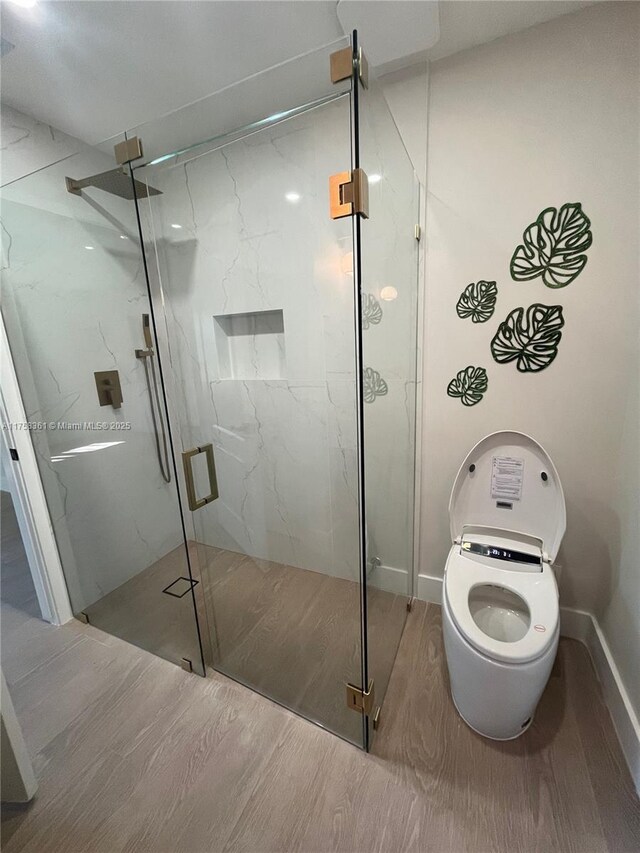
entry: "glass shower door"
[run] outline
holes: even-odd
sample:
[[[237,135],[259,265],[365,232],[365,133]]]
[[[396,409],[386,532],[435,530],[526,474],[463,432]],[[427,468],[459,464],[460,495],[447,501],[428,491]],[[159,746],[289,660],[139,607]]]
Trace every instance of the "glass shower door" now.
[[[416,413],[418,378],[418,251],[420,231],[419,182],[374,72],[369,69],[366,87],[360,82],[354,99],[358,125],[357,164],[368,175],[368,218],[358,220],[356,246],[361,319],[361,353],[362,381],[361,396],[362,456],[366,526],[364,571],[366,599],[367,679],[374,681],[376,709],[383,704],[414,589],[414,527],[416,459]],[[384,724],[384,706],[378,716],[374,716],[375,726]],[[356,77],[359,71],[357,60],[354,66]],[[368,731],[370,743],[374,732]]]
[[[161,193],[139,201],[152,292],[164,308],[166,344],[176,382],[172,390],[183,452],[188,534],[198,559],[208,618],[212,663],[217,669],[363,747],[365,718],[347,707],[345,684],[362,684],[362,647],[356,348],[352,221],[329,218],[328,177],[351,167],[350,82],[334,88],[329,80],[329,56],[335,45],[234,87],[161,122],[135,130],[153,160],[134,174]],[[237,130],[232,122],[239,105],[256,104],[255,122]],[[263,103],[276,92],[282,100],[270,104],[276,115],[264,119]],[[160,145],[170,139],[178,152],[166,155]],[[305,103],[296,87],[306,80],[303,93],[313,101]]]
[[[166,417],[162,396],[150,387],[152,365],[137,355],[156,346],[142,319],[151,313],[130,183],[114,169],[113,145],[95,148],[65,137],[75,148],[67,158],[2,187],[2,313],[29,424],[12,426],[30,431],[73,611],[81,620],[204,676],[194,596],[170,447],[157,446]]]

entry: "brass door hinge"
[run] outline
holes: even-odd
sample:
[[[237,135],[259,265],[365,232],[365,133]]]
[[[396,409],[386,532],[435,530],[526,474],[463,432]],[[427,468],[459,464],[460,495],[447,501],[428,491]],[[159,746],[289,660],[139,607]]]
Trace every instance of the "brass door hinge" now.
[[[366,692],[355,685],[348,683],[346,685],[346,690],[347,704],[349,708],[365,715],[370,715],[373,709],[375,701],[374,681],[371,678]]]
[[[137,159],[143,157],[142,143],[140,137],[134,136],[115,145],[114,150],[115,159],[118,165],[123,165]]]
[[[351,77],[353,72],[353,49],[349,46],[334,52],[330,56],[330,71],[332,83],[340,82]]]
[[[368,177],[361,168],[334,174],[329,179],[330,209],[330,215],[332,219],[336,219],[357,214],[368,219],[369,210]]]
[[[414,235],[416,240],[420,242],[421,236],[421,226],[418,224],[416,224],[414,230]]]
[[[349,46],[334,52],[330,56],[330,68],[331,80],[334,84],[350,78],[353,74],[354,62],[353,49]],[[361,48],[358,48],[357,63],[358,78],[365,89],[368,88],[368,62],[366,57]]]

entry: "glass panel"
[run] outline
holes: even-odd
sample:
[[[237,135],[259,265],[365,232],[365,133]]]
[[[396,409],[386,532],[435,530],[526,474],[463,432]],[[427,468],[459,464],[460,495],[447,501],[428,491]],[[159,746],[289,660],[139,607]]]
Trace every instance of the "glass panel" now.
[[[196,102],[158,119],[143,124],[126,132],[128,137],[136,135],[142,138],[146,166],[188,151],[190,158],[205,150],[261,130],[273,123],[290,117],[324,101],[350,91],[351,79],[332,85],[330,77],[330,54],[349,45],[349,40],[344,38],[231,85]]]
[[[351,167],[350,98],[329,83],[329,50],[323,50],[311,62],[310,56],[236,86],[237,103],[254,105],[242,115],[251,126],[198,146],[193,138],[193,126],[208,141],[217,134],[217,96],[167,120],[170,131],[183,126],[192,149],[136,170],[136,177],[162,193],[139,201],[152,291],[165,306],[167,342],[176,383],[173,391],[183,450],[213,443],[219,498],[187,515],[188,532],[198,552],[208,611],[214,665],[218,669],[360,746],[364,743],[363,717],[346,707],[345,682],[362,683],[361,636],[352,221],[329,219],[328,177]],[[333,100],[266,121],[258,130],[253,123],[266,115],[261,94],[271,98],[272,72],[282,81],[296,81],[298,62],[311,63],[319,76],[310,98],[307,86],[279,89],[287,109],[331,92]],[[194,473],[195,496],[204,496],[210,488],[204,467]],[[136,129],[148,151],[147,139],[165,138],[163,126]]]
[[[80,144],[78,153],[2,188],[2,311],[20,385],[45,492],[74,613],[86,613],[91,624],[179,664],[186,657],[198,673],[204,674],[191,581],[158,369],[143,332],[142,317],[151,314],[129,178],[113,174],[101,182],[104,189],[88,186],[77,194],[66,191],[65,178],[82,179],[114,169],[113,155]],[[97,381],[109,404],[100,405]],[[146,357],[137,357],[136,350],[147,352]]]
[[[374,680],[376,705],[382,705],[407,615],[407,601],[413,591],[413,550],[418,292],[418,244],[414,229],[419,220],[419,184],[380,87],[371,71],[368,88],[359,87],[359,163],[369,178],[369,218],[360,220],[359,245],[361,271],[364,453],[366,528],[366,567],[368,678]]]

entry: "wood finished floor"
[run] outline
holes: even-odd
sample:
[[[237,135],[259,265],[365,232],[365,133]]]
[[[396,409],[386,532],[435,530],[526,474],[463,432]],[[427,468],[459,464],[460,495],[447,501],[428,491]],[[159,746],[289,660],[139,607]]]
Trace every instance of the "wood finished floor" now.
[[[575,641],[561,640],[558,661],[531,729],[517,741],[499,744],[477,737],[459,720],[449,698],[438,607],[418,603],[409,616],[383,708],[382,725],[370,756],[217,673],[203,679],[78,621],[57,629],[34,617],[34,600],[17,593],[18,583],[3,585],[2,614],[2,663],[41,787],[29,808],[3,807],[2,848],[7,853],[125,853],[216,853],[220,851],[323,853],[330,851],[423,851],[532,853],[609,851],[619,853],[640,850],[640,808],[585,648]]]

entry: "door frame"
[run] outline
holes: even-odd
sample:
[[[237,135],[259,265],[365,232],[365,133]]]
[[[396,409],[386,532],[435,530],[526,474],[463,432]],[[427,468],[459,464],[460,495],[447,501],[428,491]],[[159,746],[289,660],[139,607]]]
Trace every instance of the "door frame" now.
[[[11,474],[14,486],[13,497],[16,514],[30,570],[43,619],[55,625],[63,625],[74,618],[60,558],[29,429],[20,425],[28,424],[3,318],[0,323],[0,415],[2,422],[2,441],[8,457],[11,448],[17,451],[18,460],[11,460]]]

